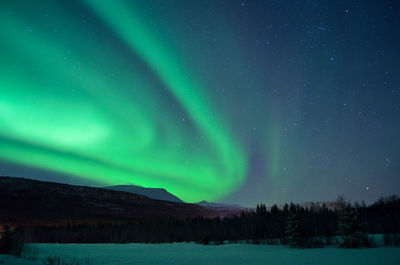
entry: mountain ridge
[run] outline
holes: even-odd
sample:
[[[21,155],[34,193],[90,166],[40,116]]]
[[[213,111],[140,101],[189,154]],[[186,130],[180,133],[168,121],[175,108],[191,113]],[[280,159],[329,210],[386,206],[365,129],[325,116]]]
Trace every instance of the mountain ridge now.
[[[0,222],[7,223],[26,223],[30,224],[34,222],[40,223],[69,222],[105,221],[130,221],[146,219],[169,218],[169,217],[180,218],[195,217],[200,216],[209,217],[218,216],[217,212],[195,204],[182,203],[158,200],[152,199],[148,197],[127,192],[84,186],[80,186],[12,177],[0,177]]]
[[[103,187],[103,188],[116,191],[122,191],[145,196],[150,198],[153,199],[161,200],[175,202],[184,203],[184,201],[179,198],[166,190],[167,189],[161,188],[148,188],[135,185],[115,185],[113,186],[109,186]]]

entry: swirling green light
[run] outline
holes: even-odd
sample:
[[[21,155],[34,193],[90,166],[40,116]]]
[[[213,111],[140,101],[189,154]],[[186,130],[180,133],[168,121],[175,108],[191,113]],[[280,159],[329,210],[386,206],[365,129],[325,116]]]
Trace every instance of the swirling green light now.
[[[123,1],[95,1],[87,0],[87,4],[118,37],[121,43],[126,43],[129,48],[128,61],[126,53],[111,50],[99,43],[102,37],[97,35],[92,40],[93,28],[82,28],[74,16],[60,15],[59,21],[68,21],[64,30],[69,39],[65,39],[49,33],[49,28],[41,22],[32,32],[22,17],[0,16],[3,22],[0,28],[6,42],[1,44],[0,111],[0,158],[22,164],[70,174],[81,178],[92,179],[105,184],[134,184],[149,187],[163,187],[187,201],[214,200],[230,193],[243,182],[247,163],[245,155],[229,132],[229,127],[218,114],[218,108],[207,98],[206,89],[190,72],[190,67],[173,48],[168,47],[168,42],[147,28],[134,7]],[[159,86],[166,86],[171,96],[159,97]],[[180,107],[179,111],[171,107],[171,102]],[[189,121],[182,122],[182,116],[189,117]],[[155,77],[161,85],[154,84]],[[148,69],[142,67],[142,61]]]

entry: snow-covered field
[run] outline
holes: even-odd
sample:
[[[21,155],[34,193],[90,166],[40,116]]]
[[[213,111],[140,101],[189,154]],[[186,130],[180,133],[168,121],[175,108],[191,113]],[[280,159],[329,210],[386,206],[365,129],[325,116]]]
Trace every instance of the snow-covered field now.
[[[0,264],[13,265],[28,265],[43,264],[42,259],[48,256],[55,255],[66,257],[75,257],[81,261],[81,265],[85,265],[88,257],[90,265],[170,265],[174,264],[179,265],[234,265],[238,264],[253,265],[269,264],[274,265],[334,265],[346,264],[357,265],[400,265],[400,248],[381,247],[370,249],[342,249],[335,247],[329,247],[321,249],[292,249],[285,246],[234,244],[215,246],[207,246],[191,243],[175,243],[171,244],[33,244],[39,250],[39,259],[34,262],[9,256],[0,255]]]

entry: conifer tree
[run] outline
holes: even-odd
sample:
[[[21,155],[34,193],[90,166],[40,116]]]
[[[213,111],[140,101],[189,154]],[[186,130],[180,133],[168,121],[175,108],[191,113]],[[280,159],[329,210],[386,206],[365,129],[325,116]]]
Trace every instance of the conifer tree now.
[[[339,230],[339,233],[342,237],[342,242],[340,246],[344,248],[358,248],[362,246],[368,246],[368,240],[364,225],[361,224],[358,211],[356,208],[348,207],[343,211],[342,211],[339,217],[339,222],[338,226]]]
[[[1,234],[0,239],[0,253],[6,254],[10,254],[12,247],[12,233],[9,227],[6,225],[5,227],[4,225],[4,230]]]
[[[297,217],[295,209],[291,208],[288,215],[287,222],[286,232],[288,244],[292,247],[299,247],[300,239],[299,224],[298,217]]]

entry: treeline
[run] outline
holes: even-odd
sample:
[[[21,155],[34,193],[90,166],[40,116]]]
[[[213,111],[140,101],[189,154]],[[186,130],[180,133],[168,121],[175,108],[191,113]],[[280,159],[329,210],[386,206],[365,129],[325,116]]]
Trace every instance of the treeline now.
[[[397,238],[396,233],[400,233],[400,199],[396,196],[392,196],[381,199],[369,206],[357,203],[352,205],[339,198],[334,208],[329,208],[324,204],[312,204],[308,207],[304,207],[298,204],[287,204],[280,208],[275,205],[270,208],[263,204],[258,205],[254,211],[244,211],[238,216],[233,216],[222,218],[205,218],[177,219],[173,218],[148,221],[141,221],[122,223],[71,224],[52,226],[47,225],[39,226],[27,226],[18,228],[15,234],[29,242],[54,243],[103,243],[107,242],[120,243],[138,242],[143,243],[186,242],[192,241],[204,244],[219,244],[237,242],[281,244],[289,244],[295,247],[320,247],[326,244],[341,244],[345,247],[371,246],[367,238],[367,234],[387,234],[394,237],[391,241],[396,242]]]

